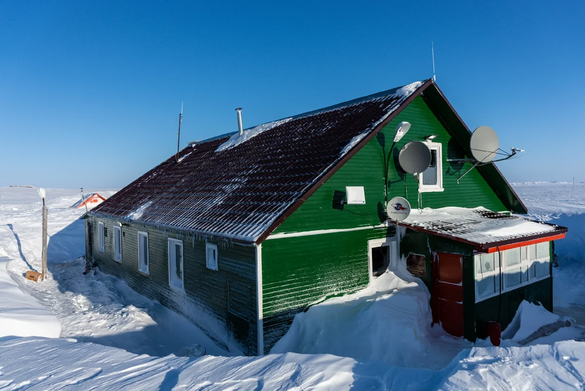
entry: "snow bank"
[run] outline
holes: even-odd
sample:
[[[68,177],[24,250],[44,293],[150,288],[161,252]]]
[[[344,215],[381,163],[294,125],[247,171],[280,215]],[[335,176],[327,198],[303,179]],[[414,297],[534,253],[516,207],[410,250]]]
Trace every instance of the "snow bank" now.
[[[289,331],[273,348],[271,353],[295,352],[309,354],[322,354],[327,353],[360,359],[376,359],[391,365],[418,367],[425,364],[420,360],[423,353],[426,334],[432,320],[428,304],[430,297],[426,288],[420,281],[414,280],[407,282],[390,271],[375,279],[372,285],[356,293],[331,299],[311,307],[308,311],[297,315]]]
[[[5,257],[0,257],[0,337],[11,336],[37,336],[51,338],[59,338],[61,330],[61,325],[57,318],[30,295],[22,292],[14,280],[8,274],[7,265],[11,260]]]
[[[573,323],[566,318],[554,314],[548,311],[543,307],[539,305],[523,301],[510,324],[502,333],[502,338],[506,339],[510,339],[516,342],[530,341],[531,337],[537,340],[539,330],[543,330],[547,326],[553,325],[559,323],[566,323],[570,324]]]
[[[465,350],[447,367],[439,371],[393,367],[376,360],[359,360],[328,355],[273,354],[262,357],[222,357],[206,356],[196,359],[174,356],[154,357],[129,353],[120,349],[63,339],[18,338],[14,339],[0,339],[0,386],[8,389],[79,390],[167,390],[176,389],[199,390],[310,390],[315,391],[406,390],[410,391],[437,390],[582,390],[585,385],[585,343],[572,341],[537,346],[500,348],[490,347]]]

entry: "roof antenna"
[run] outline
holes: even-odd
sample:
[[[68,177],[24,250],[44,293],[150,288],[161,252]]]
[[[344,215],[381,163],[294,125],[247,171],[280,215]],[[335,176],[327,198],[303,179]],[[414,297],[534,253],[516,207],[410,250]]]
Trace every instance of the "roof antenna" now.
[[[433,82],[437,81],[436,80],[435,66],[434,49],[434,43],[432,40],[432,56],[433,74]]]
[[[180,132],[182,121],[183,106],[183,102],[182,101],[181,107],[181,111],[179,115],[179,120],[178,133],[177,152],[175,157],[177,162],[178,162],[178,156],[180,148]]]

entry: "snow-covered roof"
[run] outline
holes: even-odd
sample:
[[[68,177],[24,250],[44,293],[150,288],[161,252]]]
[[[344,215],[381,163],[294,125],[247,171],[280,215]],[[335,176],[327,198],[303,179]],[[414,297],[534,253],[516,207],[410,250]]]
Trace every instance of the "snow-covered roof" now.
[[[426,208],[421,210],[412,210],[409,216],[397,224],[413,229],[449,238],[453,240],[472,244],[477,249],[484,250],[519,242],[524,242],[541,238],[552,237],[566,233],[568,228],[532,220],[519,216],[493,212],[481,207],[472,209],[455,207],[435,209]]]
[[[353,153],[386,124],[427,86],[431,84],[431,80],[415,83],[308,113],[261,125],[245,130],[242,136],[236,134],[199,143],[194,143],[141,177],[95,208],[90,214],[113,218],[123,221],[135,221],[249,242],[259,242],[275,228],[274,224],[281,216],[295,209],[294,205],[328,173],[341,165],[341,160]]]

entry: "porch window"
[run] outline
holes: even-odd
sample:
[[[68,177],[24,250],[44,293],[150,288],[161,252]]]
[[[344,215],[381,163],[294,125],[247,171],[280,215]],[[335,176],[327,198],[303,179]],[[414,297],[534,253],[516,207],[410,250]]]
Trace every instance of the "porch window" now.
[[[206,267],[212,270],[218,270],[218,254],[217,245],[210,243],[206,243]]]
[[[426,143],[431,153],[431,161],[428,168],[424,172],[420,173],[419,184],[419,192],[438,192],[443,191],[442,172],[442,143],[428,142]]]
[[[138,251],[139,271],[144,272],[142,273],[149,274],[149,253],[148,234],[145,232],[138,232]]]
[[[476,295],[476,302],[492,297],[498,294],[500,289],[499,268],[499,257],[498,253],[494,253],[490,254],[480,254],[475,256],[475,261],[476,281],[475,285]]]
[[[534,253],[534,260],[532,264],[531,277],[537,279],[545,278],[550,276],[550,246],[549,242],[545,242],[530,246],[531,253]]]
[[[114,234],[113,238],[114,250],[114,259],[117,261],[121,262],[122,258],[122,242],[121,227],[117,226],[114,226],[113,229]]]
[[[183,245],[182,241],[168,238],[168,252],[169,274],[169,286],[180,289],[184,289],[184,274],[183,249]]]
[[[525,285],[550,277],[550,242],[545,242],[541,243],[520,247],[490,254],[478,254],[474,256],[475,264],[475,272],[476,280],[475,284],[476,302],[495,296],[501,292],[511,291]],[[500,281],[502,281],[502,285],[500,290]],[[501,275],[500,272],[500,261],[501,263]]]
[[[99,251],[101,251],[101,252],[105,251],[104,231],[104,226],[103,222],[98,222],[98,243]]]

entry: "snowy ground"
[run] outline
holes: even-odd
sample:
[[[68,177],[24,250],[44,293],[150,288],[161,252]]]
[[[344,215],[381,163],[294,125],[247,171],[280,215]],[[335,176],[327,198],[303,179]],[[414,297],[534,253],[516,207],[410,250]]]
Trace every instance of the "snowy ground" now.
[[[83,277],[83,222],[77,219],[84,211],[68,208],[80,199],[78,191],[54,189],[46,191],[49,210],[49,275],[47,281],[35,283],[22,278],[27,269],[40,270],[41,244],[41,202],[34,188],[0,188],[0,256],[10,259],[3,274],[52,313],[61,323],[61,338],[17,337],[1,332],[4,320],[0,320],[0,390],[49,389],[231,390],[387,390],[552,389],[585,389],[585,346],[583,328],[578,324],[585,324],[585,265],[585,184],[528,183],[513,185],[533,215],[571,228],[567,239],[558,242],[556,251],[560,258],[560,267],[554,269],[555,313],[576,319],[577,323],[530,342],[526,338],[543,325],[567,319],[543,311],[541,307],[526,304],[499,349],[486,341],[470,342],[450,337],[436,327],[429,328],[429,309],[416,305],[428,298],[428,292],[417,280],[400,273],[387,273],[372,286],[356,294],[330,300],[299,316],[288,335],[266,357],[234,357],[213,344],[200,330],[182,317],[135,293],[125,283],[98,271]],[[181,348],[195,343],[205,346],[208,354],[200,358],[177,357]],[[30,317],[28,326],[43,336],[44,326]],[[7,306],[4,294],[0,303],[0,316]],[[110,196],[114,191],[100,191],[101,195]],[[0,293],[3,286],[0,274]]]

